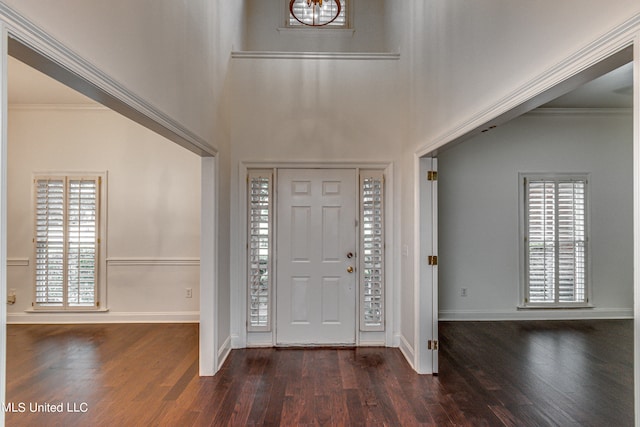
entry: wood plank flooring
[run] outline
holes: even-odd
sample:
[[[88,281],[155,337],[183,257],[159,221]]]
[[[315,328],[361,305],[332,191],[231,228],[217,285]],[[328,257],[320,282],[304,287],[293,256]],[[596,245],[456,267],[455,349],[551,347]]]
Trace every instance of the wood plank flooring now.
[[[465,322],[440,324],[440,376],[416,375],[398,349],[372,348],[348,349],[257,349],[233,350],[220,373],[210,378],[198,378],[198,325],[12,325],[8,326],[7,401],[6,426],[233,426],[451,426],[455,425],[504,426],[633,426],[633,321],[623,321],[533,322]]]

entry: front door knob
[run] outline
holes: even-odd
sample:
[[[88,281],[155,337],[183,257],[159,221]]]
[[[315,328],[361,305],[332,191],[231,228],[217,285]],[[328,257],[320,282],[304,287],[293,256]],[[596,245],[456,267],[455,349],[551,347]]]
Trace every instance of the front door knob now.
[[[353,273],[354,269],[352,266],[350,266],[347,268],[347,272],[349,273]]]

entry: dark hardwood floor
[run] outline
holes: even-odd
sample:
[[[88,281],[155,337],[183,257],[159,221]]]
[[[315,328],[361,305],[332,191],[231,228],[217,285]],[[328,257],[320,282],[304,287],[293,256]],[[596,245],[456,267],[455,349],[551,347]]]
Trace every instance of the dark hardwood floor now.
[[[234,350],[219,373],[213,378],[198,378],[198,326],[193,324],[163,325],[12,325],[8,326],[7,401],[6,425],[11,426],[199,426],[203,425],[274,426],[280,425],[427,426],[475,425],[504,426],[633,426],[633,321],[608,321],[440,323],[440,376],[420,376],[414,373],[397,349],[374,348],[301,350],[297,349],[260,349]]]

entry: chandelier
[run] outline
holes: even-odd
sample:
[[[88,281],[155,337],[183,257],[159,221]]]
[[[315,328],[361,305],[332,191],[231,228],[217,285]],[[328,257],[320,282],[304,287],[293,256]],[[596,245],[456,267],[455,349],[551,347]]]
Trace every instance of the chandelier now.
[[[340,0],[291,0],[289,9],[292,17],[298,22],[303,25],[310,26],[325,26],[335,21],[340,14],[342,7]]]

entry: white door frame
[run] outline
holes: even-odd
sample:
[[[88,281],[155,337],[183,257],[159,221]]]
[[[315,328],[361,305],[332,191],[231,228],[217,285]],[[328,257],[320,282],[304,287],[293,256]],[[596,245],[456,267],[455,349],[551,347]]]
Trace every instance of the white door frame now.
[[[232,253],[239,255],[232,258],[232,285],[231,305],[234,309],[231,322],[233,348],[257,347],[276,347],[275,320],[273,315],[271,319],[272,326],[270,332],[247,332],[246,322],[247,316],[247,287],[246,283],[247,271],[246,261],[247,257],[247,189],[246,182],[248,169],[274,169],[274,188],[277,187],[277,169],[353,169],[357,172],[361,169],[379,169],[384,171],[385,177],[385,232],[386,249],[385,266],[385,319],[386,323],[384,332],[366,332],[360,331],[359,305],[357,305],[356,322],[356,346],[374,345],[397,346],[396,316],[397,288],[394,284],[396,280],[395,265],[399,265],[395,259],[399,251],[395,250],[394,233],[396,226],[394,219],[393,163],[389,162],[275,162],[243,161],[239,162],[236,192],[239,196],[231,215],[236,221],[231,227],[239,232],[238,238],[232,242]],[[276,301],[275,285],[272,296],[272,304]],[[356,297],[359,302],[358,293]]]

